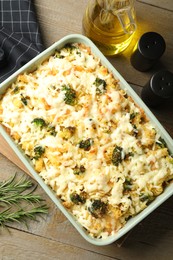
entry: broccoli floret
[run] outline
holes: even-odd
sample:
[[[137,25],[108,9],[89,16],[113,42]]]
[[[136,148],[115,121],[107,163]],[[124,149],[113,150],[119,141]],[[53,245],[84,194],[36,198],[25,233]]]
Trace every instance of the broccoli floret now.
[[[139,198],[141,202],[145,202],[150,203],[154,198],[148,194],[141,193],[139,197]]]
[[[93,145],[93,140],[90,138],[88,138],[88,139],[80,141],[79,146],[79,148],[86,150],[84,151],[89,151],[91,147],[92,143]]]
[[[55,136],[56,136],[57,133],[55,129],[55,126],[51,126],[49,125],[47,130],[50,135]]]
[[[14,95],[15,94],[19,93],[20,90],[18,86],[16,86],[13,90]]]
[[[72,89],[69,85],[63,85],[62,87],[62,91],[66,92],[65,93],[65,95],[64,99],[65,103],[72,106],[76,104],[76,100],[77,96],[76,95],[76,91]]]
[[[30,123],[32,123],[36,126],[42,128],[46,126],[47,126],[47,125],[44,119],[40,118],[36,118]]]
[[[97,77],[94,83],[94,84],[96,87],[96,92],[97,94],[101,94],[105,93],[107,84],[106,85],[106,81],[102,79]]]
[[[81,58],[81,52],[78,50],[77,49],[76,54],[78,54]]]
[[[130,121],[134,121],[132,120],[139,114],[136,112],[134,112],[130,114]]]
[[[93,216],[96,218],[101,218],[105,213],[106,215],[107,209],[107,204],[103,202],[99,199],[95,199],[97,200],[93,200],[91,205],[92,206],[88,207],[88,210],[91,214]]]
[[[133,136],[137,137],[138,133],[138,130],[136,125],[134,124],[132,124],[133,128],[132,133],[133,131]]]
[[[157,145],[162,148],[167,148],[167,145],[165,141],[162,137],[159,137],[159,138],[156,142]]]
[[[76,165],[73,171],[74,174],[77,175],[83,174],[86,170],[84,166],[82,164],[80,167]]]
[[[67,127],[61,126],[60,128],[61,132],[60,135],[63,139],[67,140],[73,136],[75,132],[76,128],[71,126]]]
[[[54,58],[55,57],[56,58],[63,59],[65,56],[60,53],[60,51],[56,51],[55,54]]]
[[[129,152],[125,154],[125,158],[123,159],[127,160],[133,157],[134,157],[135,153],[134,155],[134,152]]]
[[[78,48],[71,43],[69,43],[64,46],[67,51],[71,54],[73,51],[77,49]]]
[[[72,192],[74,193],[70,194],[70,198],[73,203],[77,205],[84,204],[86,201],[86,194],[87,193],[83,192],[80,194],[75,193],[77,192]]]
[[[27,98],[25,97],[21,94],[21,100],[24,105],[27,105]]]
[[[45,152],[45,148],[41,146],[37,146],[34,148],[34,152],[35,154],[34,159],[38,160],[44,153]]]
[[[124,158],[123,148],[122,148],[118,146],[116,146],[113,151],[112,156],[112,161],[113,165],[117,166],[121,163]]]
[[[128,191],[131,190],[132,186],[132,180],[130,178],[126,178],[124,183],[123,184],[124,191]]]
[[[143,202],[148,201],[149,197],[147,194],[142,194],[138,197],[141,199],[139,200]]]
[[[135,118],[136,114],[135,112],[134,112],[130,114],[130,120],[133,120]]]

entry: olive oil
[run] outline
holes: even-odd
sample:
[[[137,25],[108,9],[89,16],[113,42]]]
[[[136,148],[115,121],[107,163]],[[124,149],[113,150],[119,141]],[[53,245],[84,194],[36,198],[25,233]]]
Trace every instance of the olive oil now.
[[[86,9],[83,19],[83,30],[84,34],[92,40],[105,55],[115,55],[125,50],[130,43],[133,37],[134,33],[136,29],[136,18],[134,6],[132,3],[134,1],[120,0],[122,1],[112,0],[97,0],[95,1],[90,1]]]

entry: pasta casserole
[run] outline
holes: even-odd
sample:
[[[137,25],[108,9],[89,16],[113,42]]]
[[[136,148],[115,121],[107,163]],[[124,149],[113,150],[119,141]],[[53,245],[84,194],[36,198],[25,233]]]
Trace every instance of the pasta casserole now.
[[[92,237],[102,239],[115,234],[119,229],[123,227],[127,220],[140,212],[161,193],[173,178],[173,158],[164,140],[144,112],[120,86],[119,80],[101,63],[100,58],[96,57],[87,45],[80,43],[71,43],[54,52],[48,59],[43,62],[32,72],[26,72],[18,76],[16,80],[0,98],[0,122],[16,143],[30,159],[36,171],[43,179],[46,184],[50,186],[65,207]]]

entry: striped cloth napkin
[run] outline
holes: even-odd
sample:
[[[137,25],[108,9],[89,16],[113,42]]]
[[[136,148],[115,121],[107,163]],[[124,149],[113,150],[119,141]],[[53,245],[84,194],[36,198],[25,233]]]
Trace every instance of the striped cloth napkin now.
[[[1,0],[0,3],[0,83],[6,79],[13,73],[26,63],[37,55],[44,50],[44,46],[43,46],[40,32],[38,22],[37,23],[33,2],[32,0]]]

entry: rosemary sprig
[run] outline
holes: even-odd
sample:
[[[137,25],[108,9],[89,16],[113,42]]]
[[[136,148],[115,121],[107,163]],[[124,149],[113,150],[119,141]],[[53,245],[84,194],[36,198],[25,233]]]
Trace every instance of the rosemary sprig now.
[[[3,203],[10,204],[8,205],[15,204],[19,203],[19,201],[23,201],[33,203],[38,203],[44,200],[38,195],[33,194],[29,193],[25,194],[20,194],[16,192],[17,193],[8,194],[4,196],[1,196],[0,199],[0,204]]]
[[[0,182],[0,196],[1,196],[6,193],[9,193],[16,192],[20,193],[29,188],[33,186],[33,184],[30,180],[25,177],[23,177],[17,181],[16,178],[16,174],[10,178],[6,181]]]
[[[36,216],[39,214],[46,214],[48,213],[48,209],[46,205],[42,205],[40,206],[34,207],[30,209],[24,209],[22,208],[16,211],[11,211],[11,208],[8,208],[1,212],[0,215],[0,226],[6,226],[7,224],[8,223],[13,222],[24,223],[26,224],[27,219],[36,220]]]
[[[41,203],[45,200],[39,195],[32,193],[36,190],[37,186],[30,180],[26,177],[21,177],[18,181],[16,174],[14,176],[7,180],[2,182],[0,182],[0,226],[5,226],[10,222],[26,223],[27,219],[29,219],[36,220],[36,216],[42,214],[47,214],[48,212],[48,208],[46,205]]]

